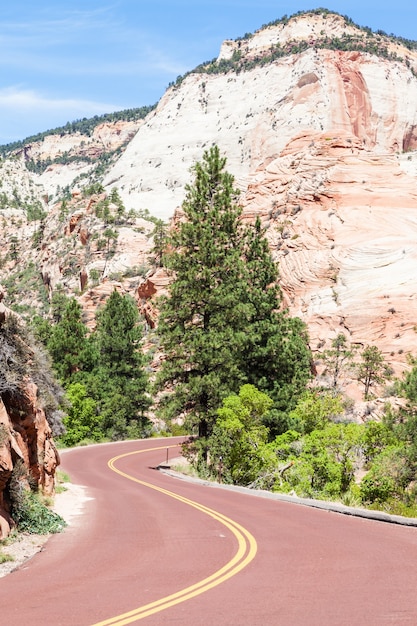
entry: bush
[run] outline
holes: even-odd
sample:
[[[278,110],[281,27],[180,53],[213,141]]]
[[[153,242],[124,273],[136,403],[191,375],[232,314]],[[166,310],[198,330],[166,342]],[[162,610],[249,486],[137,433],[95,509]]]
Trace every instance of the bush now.
[[[20,531],[27,532],[31,534],[45,534],[61,532],[67,525],[64,519],[56,513],[47,508],[41,501],[39,495],[26,490],[22,495],[21,500],[18,507],[13,507],[13,517]]]
[[[414,478],[414,469],[409,457],[408,451],[405,447],[392,445],[386,447],[375,459],[369,471],[364,477],[361,482],[360,488],[362,501],[365,503],[371,503],[375,502],[382,503],[393,497],[403,498],[406,489]]]
[[[8,488],[11,505],[11,515],[20,531],[32,534],[45,534],[61,532],[66,525],[66,523],[59,515],[47,508],[41,500],[41,496],[29,490],[28,485],[34,482],[22,460],[18,460],[14,466]]]
[[[371,503],[375,502],[382,503],[388,500],[393,494],[395,490],[395,485],[393,479],[389,476],[382,475],[375,469],[373,469],[362,479],[360,487],[360,493],[362,502],[367,503]]]

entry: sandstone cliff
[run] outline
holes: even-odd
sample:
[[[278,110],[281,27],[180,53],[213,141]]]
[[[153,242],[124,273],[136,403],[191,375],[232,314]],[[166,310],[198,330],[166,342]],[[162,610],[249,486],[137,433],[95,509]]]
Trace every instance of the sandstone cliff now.
[[[356,344],[376,343],[397,372],[404,367],[406,353],[417,351],[417,308],[413,286],[416,258],[413,242],[416,236],[417,196],[416,179],[417,79],[412,70],[417,68],[417,53],[379,34],[375,45],[386,46],[388,58],[358,50],[344,51],[323,49],[318,46],[321,36],[344,38],[355,36],[362,40],[366,36],[339,16],[302,15],[285,23],[263,29],[246,41],[224,43],[218,60],[231,59],[236,52],[249,59],[267,52],[273,46],[309,40],[309,49],[245,71],[220,74],[192,73],[168,91],[106,178],[118,178],[126,204],[149,207],[157,216],[170,217],[183,198],[184,188],[190,177],[189,168],[207,146],[216,141],[228,158],[228,166],[242,192],[241,200],[246,217],[261,215],[280,268],[282,289],[291,312],[302,317],[309,327],[313,349],[319,349],[340,331]]]
[[[53,441],[52,425],[55,429],[55,435],[60,433],[60,420],[56,413],[55,400],[45,397],[47,393],[53,395],[57,393],[53,379],[49,380],[42,358],[27,341],[21,322],[18,317],[3,304],[3,291],[0,286],[0,475],[0,539],[8,535],[14,523],[10,513],[11,496],[10,487],[13,476],[18,471],[18,480],[28,487],[28,480],[36,484],[45,495],[53,495],[55,486],[55,471],[59,461],[59,456]],[[46,416],[49,412],[49,422]]]
[[[169,220],[181,204],[192,165],[214,141],[228,158],[227,169],[235,176],[246,218],[261,216],[280,269],[283,292],[290,311],[307,321],[313,350],[320,350],[341,330],[356,344],[378,344],[397,372],[406,366],[406,352],[417,353],[417,315],[414,283],[417,194],[417,45],[357,27],[349,20],[336,14],[313,12],[276,22],[240,40],[224,42],[217,61],[196,69],[170,87],[155,109],[134,127],[122,124],[97,129],[88,141],[80,136],[57,136],[27,147],[25,158],[42,159],[64,154],[93,157],[100,149],[114,149],[123,138],[129,141],[121,155],[114,154],[101,181],[107,194],[116,186],[126,207]],[[155,323],[154,298],[167,284],[160,271],[150,277],[145,264],[152,246],[152,225],[138,218],[120,228],[112,256],[97,245],[106,228],[95,221],[93,199],[87,201],[78,190],[96,180],[92,174],[92,163],[75,159],[67,164],[55,164],[42,173],[29,175],[21,163],[6,163],[10,192],[20,179],[26,195],[58,197],[63,186],[72,185],[73,196],[64,219],[58,206],[43,204],[48,212],[41,246],[33,249],[31,239],[39,225],[25,220],[11,204],[2,210],[7,222],[3,249],[10,256],[11,234],[21,220],[19,240],[25,255],[39,269],[49,297],[59,284],[72,294],[81,288],[81,299],[91,316],[113,283],[136,296],[151,326]],[[8,260],[3,272],[14,270],[17,262]],[[142,267],[142,272],[132,278],[131,266]],[[100,277],[95,285],[90,272]]]

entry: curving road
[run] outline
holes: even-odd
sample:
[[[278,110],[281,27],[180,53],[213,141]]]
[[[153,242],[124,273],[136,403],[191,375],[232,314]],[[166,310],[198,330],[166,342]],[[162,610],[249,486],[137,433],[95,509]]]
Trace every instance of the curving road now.
[[[317,626],[369,626],[417,624],[417,529],[352,517],[174,479],[153,469],[166,458],[167,448],[180,440],[151,440],[140,442],[127,442],[70,450],[63,455],[63,468],[70,473],[74,483],[86,485],[90,498],[80,519],[63,533],[52,537],[41,552],[15,572],[0,580],[0,624],[7,626],[118,626],[142,622],[150,625]],[[178,455],[176,448],[171,448],[170,457]]]

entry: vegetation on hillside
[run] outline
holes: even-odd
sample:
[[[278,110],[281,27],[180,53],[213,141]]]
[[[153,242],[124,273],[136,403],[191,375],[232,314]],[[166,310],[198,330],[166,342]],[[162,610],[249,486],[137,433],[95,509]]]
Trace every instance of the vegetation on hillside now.
[[[104,306],[96,312],[96,329],[91,334],[82,320],[82,310],[75,298],[68,299],[62,294],[53,301],[52,322],[39,318],[34,319],[35,329],[39,338],[43,341],[52,357],[55,371],[67,393],[68,404],[66,414],[63,421],[66,431],[61,437],[61,442],[67,445],[74,445],[83,441],[115,440],[146,436],[150,431],[150,424],[146,415],[151,402],[148,392],[148,377],[145,358],[141,349],[142,330],[136,305],[131,296],[122,296],[115,289]]]
[[[416,366],[402,383],[407,403],[406,407],[396,413],[387,405],[381,421],[370,420],[365,423],[357,423],[346,412],[342,395],[329,389],[307,389],[289,416],[291,428],[274,438],[266,425],[273,401],[269,396],[252,385],[243,385],[237,394],[232,394],[225,398],[217,413],[214,427],[207,443],[209,462],[203,467],[199,458],[199,444],[190,439],[184,446],[184,451],[192,463],[208,477],[226,483],[270,490],[310,498],[335,500],[351,506],[360,506],[412,517],[417,516],[416,496],[417,448],[415,390]]]
[[[329,37],[322,31],[319,37],[307,40],[297,40],[289,41],[285,45],[277,44],[264,53],[249,57],[245,57],[239,49],[235,51],[230,59],[213,60],[202,63],[194,69],[178,78],[169,85],[177,87],[191,74],[223,74],[232,71],[236,73],[250,70],[256,67],[269,64],[280,58],[295,54],[299,54],[309,49],[322,49],[346,51],[357,51],[371,54],[391,60],[405,63],[416,77],[417,73],[408,60],[399,56],[394,52],[389,52],[388,43],[393,42],[399,44],[410,50],[417,50],[417,42],[393,35],[387,35],[382,29],[375,32],[370,28],[357,25],[350,18],[322,8],[314,10],[300,11],[290,16],[285,15],[281,18],[262,26],[260,30],[281,24],[285,25],[293,18],[304,15],[338,15],[344,19],[346,25],[356,27],[360,32],[356,35],[343,34],[342,37]],[[253,34],[248,33],[235,41],[242,41],[252,38]]]
[[[67,165],[75,163],[91,166],[89,172],[80,175],[73,180],[72,187],[84,178],[88,178],[90,184],[96,181],[101,181],[104,175],[110,166],[118,156],[120,156],[129,142],[128,138],[124,143],[113,150],[101,152],[99,155],[93,158],[87,155],[68,152],[67,151],[53,158],[49,157],[42,159],[38,158],[37,160],[29,159],[25,161],[25,166],[29,171],[37,174],[41,174],[49,167],[56,164]],[[63,190],[63,196],[70,197],[69,186]]]
[[[37,491],[29,472],[23,461],[19,459],[15,464],[7,488],[7,495],[10,502],[11,515],[19,531],[24,533],[45,535],[45,534],[61,532],[67,525],[64,519],[58,514],[50,509],[47,505],[48,500]]]
[[[21,140],[2,145],[0,145],[0,156],[6,157],[13,152],[22,149],[29,144],[42,141],[46,137],[50,135],[58,135],[63,136],[67,134],[78,133],[90,137],[97,126],[103,123],[110,123],[118,121],[136,121],[145,118],[157,105],[153,105],[127,109],[107,114],[93,116],[92,118],[84,118],[70,122],[63,126],[41,132]]]
[[[63,432],[62,423],[62,413],[63,391],[53,374],[49,356],[40,343],[33,337],[28,328],[16,315],[8,314],[0,325],[0,396],[6,408],[21,404],[22,392],[27,382],[31,380],[37,385],[40,397],[45,414],[55,436],[59,436]]]
[[[26,215],[13,216],[8,221],[3,217],[2,248],[0,252],[0,281],[7,293],[8,305],[28,320],[35,314],[49,315],[51,291],[48,284],[49,274],[42,271],[43,260],[51,254],[58,256],[61,276],[59,284],[55,286],[55,292],[62,291],[73,293],[91,286],[96,286],[107,277],[121,281],[125,278],[144,276],[149,268],[146,264],[126,268],[116,273],[108,273],[108,266],[117,252],[120,229],[126,227],[144,232],[143,226],[136,226],[137,218],[143,216],[149,223],[149,229],[159,222],[145,211],[127,211],[117,189],[113,188],[106,194],[100,182],[95,182],[83,188],[83,197],[64,199],[46,214],[35,204],[28,208]],[[69,228],[70,216],[80,210],[84,212],[74,232]],[[80,285],[80,273],[93,262],[99,266],[91,268],[85,284]],[[91,198],[91,211],[84,213],[86,198]],[[80,228],[89,234],[85,241],[80,241]]]
[[[47,420],[55,437],[62,435],[63,431],[62,423],[64,394],[53,373],[49,356],[31,334],[28,329],[15,314],[8,313],[0,320],[0,399],[8,414],[14,421],[14,427],[24,441],[29,431],[23,428],[26,412],[33,413],[33,398],[28,397],[28,389],[35,382],[38,396],[38,406],[43,408]],[[38,492],[39,487],[35,471],[33,475],[23,460],[17,456],[16,449],[12,450],[13,468],[10,473],[7,463],[2,469],[2,485],[1,496],[19,530],[24,532],[46,534],[52,532],[59,532],[66,525],[63,519],[48,508]],[[7,445],[10,449],[10,427],[6,424],[0,424],[0,447]],[[29,444],[30,466],[43,463],[37,456],[39,449]],[[34,436],[38,425],[33,424],[33,432],[29,432],[29,438]]]

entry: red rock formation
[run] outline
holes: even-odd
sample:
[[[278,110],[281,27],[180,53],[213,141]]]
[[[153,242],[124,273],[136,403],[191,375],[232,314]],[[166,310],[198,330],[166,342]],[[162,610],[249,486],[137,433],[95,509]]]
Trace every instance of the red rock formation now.
[[[79,223],[83,218],[84,217],[84,213],[82,211],[78,211],[72,215],[71,216],[69,221],[66,227],[65,234],[68,236],[74,232],[77,227]]]
[[[0,396],[0,538],[6,537],[14,523],[10,516],[10,504],[8,494],[8,485],[14,469],[18,462],[22,462],[26,468],[28,477],[35,481],[44,494],[49,495],[54,493],[56,467],[59,463],[59,455],[53,441],[51,428],[48,422],[39,397],[38,388],[32,380],[25,380],[20,389],[19,394],[12,397],[8,394],[4,394],[3,400]],[[3,305],[4,318],[0,325],[0,329],[7,315],[16,315]],[[0,300],[3,296],[3,291],[0,286]]]
[[[0,398],[0,533],[0,538],[9,532],[13,521],[11,520],[7,492],[8,486],[14,467],[19,460],[23,462],[31,478],[36,481],[42,491],[46,495],[53,495],[55,487],[55,471],[59,463],[59,455],[53,441],[51,429],[48,423],[44,412],[39,403],[37,386],[29,382],[22,392],[22,396],[18,404],[13,404],[7,407]]]
[[[139,286],[137,292],[137,298],[139,310],[145,318],[150,328],[154,328],[158,318],[158,310],[156,305],[156,301],[158,297],[166,294],[170,281],[168,274],[164,268],[158,268],[154,273],[146,279],[146,281]]]
[[[417,323],[417,300],[414,290],[416,256],[414,243],[416,236],[417,195],[414,176],[407,173],[407,157],[400,159],[396,154],[376,153],[367,149],[372,136],[364,137],[359,122],[350,125],[350,130],[319,133],[303,133],[293,139],[278,156],[260,166],[244,199],[245,211],[265,213],[269,207],[271,218],[267,235],[280,268],[281,283],[287,303],[292,313],[300,316],[308,325],[313,349],[324,345],[339,332],[344,332],[351,341],[358,344],[376,344],[383,352],[387,360],[398,373],[405,367],[407,353],[416,351],[415,327]]]

